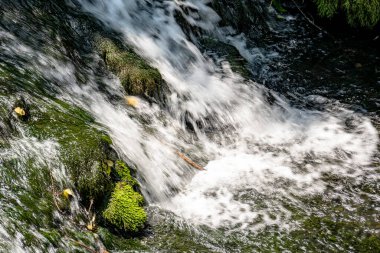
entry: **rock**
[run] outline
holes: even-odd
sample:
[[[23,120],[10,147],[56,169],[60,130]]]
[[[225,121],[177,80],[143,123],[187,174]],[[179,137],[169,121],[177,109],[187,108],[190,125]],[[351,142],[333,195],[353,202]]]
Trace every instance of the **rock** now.
[[[110,71],[118,77],[126,92],[130,95],[154,97],[158,98],[164,83],[161,75],[158,70],[152,67],[141,57],[132,51],[117,45],[109,39],[101,38],[97,38],[97,47],[100,52],[107,67]]]

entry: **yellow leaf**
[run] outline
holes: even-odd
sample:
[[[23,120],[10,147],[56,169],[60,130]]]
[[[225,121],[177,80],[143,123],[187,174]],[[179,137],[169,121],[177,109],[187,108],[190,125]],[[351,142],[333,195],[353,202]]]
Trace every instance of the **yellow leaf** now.
[[[125,98],[127,105],[134,107],[137,107],[139,102],[137,98],[133,96],[126,96]]]
[[[92,219],[91,219],[87,225],[88,226],[86,226],[89,231],[93,231],[96,230],[96,226],[95,221],[96,217],[97,216],[93,215]]]
[[[25,110],[20,107],[16,107],[14,110],[16,113],[17,114],[20,116],[25,116],[26,114]]]
[[[64,197],[68,199],[74,196],[74,195],[71,189],[67,188],[68,189],[65,189],[62,193]]]
[[[93,231],[94,229],[94,227],[92,223],[88,223],[90,224],[87,224],[87,228],[89,231]]]

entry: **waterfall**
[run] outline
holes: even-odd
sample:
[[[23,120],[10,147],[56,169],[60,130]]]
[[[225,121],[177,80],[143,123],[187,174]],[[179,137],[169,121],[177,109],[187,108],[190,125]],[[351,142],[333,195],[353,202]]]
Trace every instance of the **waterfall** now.
[[[136,165],[141,176],[144,193],[152,204],[156,204],[192,221],[212,226],[237,225],[245,228],[260,215],[266,224],[281,223],[288,218],[287,212],[281,205],[282,200],[297,201],[293,196],[322,193],[325,186],[322,177],[325,172],[354,178],[364,174],[371,169],[366,167],[377,148],[378,139],[376,131],[369,119],[346,109],[338,104],[325,112],[293,108],[282,96],[274,94],[275,102],[268,101],[266,87],[245,79],[231,71],[227,63],[221,67],[216,65],[201,52],[182,30],[175,17],[175,13],[180,13],[188,23],[207,32],[220,29],[217,24],[219,17],[203,0],[186,1],[92,0],[78,0],[82,9],[91,13],[106,25],[124,35],[125,42],[132,47],[158,69],[169,86],[167,112],[143,102],[138,110],[132,112],[120,107],[116,108],[94,91],[85,90],[80,94],[90,101],[89,108],[101,123],[107,126],[118,150]],[[206,171],[194,172],[175,155],[175,150],[184,151],[205,165]],[[246,202],[243,197],[244,193],[262,195],[267,208],[254,209],[252,200]],[[155,132],[147,132],[143,125],[129,116],[136,113],[151,120],[149,125]],[[187,131],[183,119],[186,114],[191,115],[190,119],[194,132]],[[270,213],[278,213],[275,218],[270,218]]]
[[[244,251],[246,246],[265,247],[288,236],[287,231],[295,231],[300,223],[319,212],[320,204],[314,206],[306,201],[328,194],[326,202],[340,201],[338,207],[347,211],[357,223],[348,222],[346,228],[377,221],[374,214],[361,213],[364,206],[375,213],[378,198],[376,189],[364,193],[366,180],[376,188],[379,176],[373,156],[378,154],[379,136],[368,115],[347,109],[347,105],[314,94],[303,99],[321,105],[322,109],[310,109],[293,105],[282,95],[234,71],[232,65],[226,59],[204,52],[201,36],[209,36],[234,47],[253,66],[259,65],[254,61],[267,59],[260,50],[249,45],[248,38],[229,27],[220,27],[220,17],[211,7],[210,0],[81,0],[49,1],[46,15],[44,1],[1,1],[0,11],[5,13],[0,19],[0,81],[5,87],[0,86],[0,131],[0,161],[0,251],[4,248],[10,252],[50,252],[81,249],[79,242],[94,247],[101,241],[106,243],[105,229],[117,236],[102,220],[102,214],[92,206],[97,213],[97,225],[106,227],[97,232],[85,230],[91,209],[80,201],[74,181],[65,160],[71,160],[64,152],[71,148],[71,136],[65,136],[69,144],[62,149],[62,142],[44,132],[42,141],[33,132],[33,123],[45,120],[43,130],[70,126],[72,122],[65,118],[55,121],[54,116],[58,113],[66,113],[82,123],[75,131],[86,130],[106,132],[112,140],[112,162],[120,158],[136,171],[136,177],[147,204],[146,209],[149,217],[147,233],[135,240],[149,244],[154,252],[173,249],[164,242],[169,234],[177,241],[186,238],[216,252],[227,252],[239,243],[239,247],[230,251]],[[78,38],[86,37],[95,23],[122,38],[122,42],[159,71],[167,84],[161,103],[136,96],[137,106],[128,106],[125,101],[126,93],[119,79],[105,68],[104,61],[94,48],[84,50],[74,36],[63,43],[66,35],[83,32]],[[13,112],[15,103],[22,96],[33,108],[30,121],[23,121]],[[72,189],[75,196],[61,213],[55,199],[63,199],[61,191],[67,188]],[[318,248],[321,233],[317,228],[304,243]],[[180,153],[206,169],[201,171],[194,168],[178,155]],[[268,227],[280,236],[264,235],[262,240],[254,238]],[[67,24],[50,29],[50,15]],[[329,219],[336,221],[335,205],[331,204],[327,209]],[[89,165],[97,175],[103,156]],[[345,234],[334,250],[343,245],[350,247],[358,241],[347,243]],[[54,119],[41,119],[39,113],[53,109],[48,115]],[[95,22],[83,25],[83,29],[75,29],[87,18]],[[285,239],[277,250],[290,250]],[[116,239],[130,244],[129,238]],[[37,21],[29,26],[30,16]],[[163,223],[168,226],[166,231],[159,226]],[[71,105],[78,112],[68,112]],[[310,228],[303,225],[301,233]],[[75,169],[81,170],[80,165],[74,164]],[[172,231],[179,228],[178,235]]]

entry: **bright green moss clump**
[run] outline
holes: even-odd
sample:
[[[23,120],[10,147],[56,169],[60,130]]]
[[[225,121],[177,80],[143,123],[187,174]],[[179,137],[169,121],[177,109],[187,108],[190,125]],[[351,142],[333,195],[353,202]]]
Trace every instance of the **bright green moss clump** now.
[[[143,197],[138,193],[133,190],[132,186],[124,182],[117,183],[113,193],[112,194],[110,202],[107,208],[103,213],[103,217],[110,223],[116,227],[123,230],[127,231],[136,232],[143,227],[145,222],[146,222],[147,216],[142,206],[143,202]]]
[[[317,6],[319,14],[324,17],[331,17],[341,10],[345,12],[347,16],[348,23],[353,26],[357,25],[365,27],[373,27],[379,22],[380,18],[380,0],[314,0]]]
[[[131,95],[141,95],[154,96],[154,93],[157,92],[163,81],[161,76],[157,69],[153,68],[147,64],[145,60],[140,57],[132,51],[121,49],[108,39],[98,39],[97,44],[98,49],[101,51],[105,62],[110,71],[112,71],[120,80],[127,93]]]
[[[129,168],[127,167],[125,163],[119,160],[116,162],[115,169],[115,170],[118,176],[121,180],[122,181],[127,183],[132,186],[138,185],[135,179],[131,176]]]

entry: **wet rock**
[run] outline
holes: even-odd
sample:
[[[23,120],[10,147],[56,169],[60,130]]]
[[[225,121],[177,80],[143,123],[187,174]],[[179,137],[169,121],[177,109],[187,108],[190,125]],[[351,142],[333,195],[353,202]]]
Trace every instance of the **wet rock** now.
[[[136,54],[131,50],[123,48],[117,45],[109,39],[102,38],[98,38],[96,43],[99,50],[108,69],[116,75],[120,80],[125,90],[129,95],[144,96],[158,98],[164,82],[158,70],[148,65],[146,61]]]

